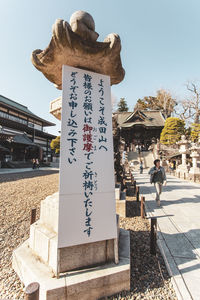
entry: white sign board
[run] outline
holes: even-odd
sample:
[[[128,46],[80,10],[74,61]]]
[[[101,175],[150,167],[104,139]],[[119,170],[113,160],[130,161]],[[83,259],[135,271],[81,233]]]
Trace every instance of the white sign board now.
[[[61,137],[59,207],[58,242],[58,248],[116,238],[117,236],[115,203],[114,171],[112,124],[111,93],[110,84],[110,77],[80,69],[67,66],[63,66],[63,81]]]

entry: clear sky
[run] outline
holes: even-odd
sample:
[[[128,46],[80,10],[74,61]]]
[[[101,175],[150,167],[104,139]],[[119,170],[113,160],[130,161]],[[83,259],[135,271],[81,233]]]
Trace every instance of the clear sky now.
[[[174,96],[184,97],[186,93],[185,83],[189,80],[200,80],[200,0],[104,0],[78,0],[74,1],[60,0],[0,0],[0,94],[28,106],[30,110],[36,114],[57,124],[55,128],[48,128],[49,132],[57,134],[60,127],[59,122],[49,114],[49,105],[50,101],[60,96],[61,92],[54,87],[42,74],[34,68],[30,60],[31,52],[36,49],[44,49],[48,44],[51,38],[51,28],[56,19],[59,18],[69,21],[71,14],[77,10],[85,10],[93,16],[96,24],[96,30],[100,35],[98,40],[102,41],[110,33],[114,32],[120,34],[122,45],[122,63],[126,73],[124,81],[118,85],[112,87],[112,93],[119,100],[122,96],[127,100],[130,110],[132,110],[138,98],[155,94],[158,89],[163,88],[171,91]]]

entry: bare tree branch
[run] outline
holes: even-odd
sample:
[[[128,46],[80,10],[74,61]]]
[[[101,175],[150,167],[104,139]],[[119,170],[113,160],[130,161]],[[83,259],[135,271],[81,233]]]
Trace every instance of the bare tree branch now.
[[[190,120],[190,123],[195,122],[195,123],[199,123],[200,121],[200,106],[199,108],[200,102],[200,89],[196,83],[192,82],[187,82],[186,86],[187,90],[191,92],[193,97],[191,98],[193,99],[187,99],[182,101],[180,106],[180,110],[178,113],[178,115],[182,118]]]

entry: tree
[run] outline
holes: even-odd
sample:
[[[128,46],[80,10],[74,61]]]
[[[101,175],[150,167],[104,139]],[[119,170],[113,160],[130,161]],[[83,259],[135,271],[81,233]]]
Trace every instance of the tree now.
[[[117,111],[120,112],[127,112],[129,108],[128,109],[127,101],[126,103],[125,98],[121,98],[118,104],[117,103],[118,108]]]
[[[186,121],[191,124],[193,121],[195,124],[199,124],[200,122],[200,89],[195,82],[188,82],[186,85],[187,90],[192,94],[192,98],[186,99],[179,102],[178,108],[176,112],[176,115],[185,121]]]
[[[117,178],[117,182],[121,182],[123,178],[123,168],[121,164],[121,155],[120,148],[122,140],[121,136],[120,135],[120,129],[118,125],[119,125],[117,121],[117,114],[114,114],[112,118],[113,138],[114,154],[114,164],[115,174]]]
[[[165,116],[166,118],[171,116],[172,113],[174,109],[175,105],[177,105],[177,101],[174,99],[173,99],[171,94],[165,90],[162,89],[157,91],[156,96],[147,96],[142,99],[138,99],[138,100],[135,106],[134,110],[140,109],[141,110],[161,110]]]
[[[178,118],[174,117],[170,117],[166,119],[164,127],[161,133],[160,140],[161,143],[164,144],[170,145],[174,144],[181,139],[181,134],[182,136],[185,132],[185,122],[182,120]]]
[[[179,101],[177,109],[175,112],[176,115],[181,119],[188,123],[192,123],[191,122],[194,117],[194,113],[195,114],[191,106],[191,104],[190,100],[181,100],[183,101]]]
[[[200,124],[194,123],[191,125],[191,137],[192,141],[196,142],[200,136]]]
[[[50,146],[52,150],[55,150],[55,153],[58,154],[60,153],[60,136],[57,136],[56,138],[52,140]]]
[[[188,90],[193,94],[193,98],[191,101],[190,99],[191,109],[195,111],[194,122],[194,123],[199,124],[200,120],[200,105],[199,107],[200,103],[199,99],[200,97],[200,90],[195,83],[191,82],[187,82],[189,83],[186,85]]]
[[[192,82],[188,82],[186,86],[187,86],[187,88],[193,95],[193,99],[190,100],[191,111],[192,110],[194,110],[194,123],[199,124],[200,120],[200,90],[196,84]]]

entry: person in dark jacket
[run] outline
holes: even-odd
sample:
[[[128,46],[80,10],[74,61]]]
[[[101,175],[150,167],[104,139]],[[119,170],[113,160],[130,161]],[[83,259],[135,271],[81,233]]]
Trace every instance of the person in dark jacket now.
[[[160,165],[160,160],[158,159],[157,158],[154,162],[154,167],[151,168],[149,172],[150,176],[150,182],[153,183],[154,183],[156,190],[156,199],[157,206],[160,206],[160,196],[162,192],[162,188],[163,184],[166,185],[166,176],[165,169],[161,166]]]
[[[36,161],[34,157],[32,160],[32,169],[35,169],[36,167]]]
[[[143,174],[143,163],[141,159],[140,164],[140,174]]]

